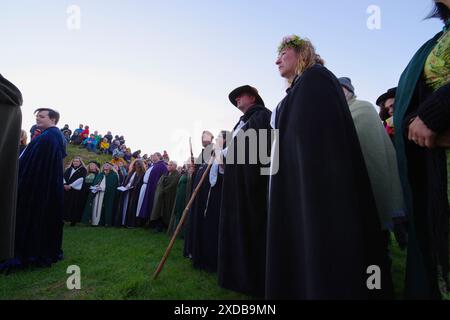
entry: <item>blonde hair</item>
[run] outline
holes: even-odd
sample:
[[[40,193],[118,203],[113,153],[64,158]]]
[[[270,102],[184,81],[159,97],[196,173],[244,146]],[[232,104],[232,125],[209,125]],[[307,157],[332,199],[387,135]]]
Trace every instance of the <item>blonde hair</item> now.
[[[293,35],[292,36],[284,37],[278,49],[279,54],[280,52],[288,48],[292,48],[297,53],[299,57],[296,69],[294,74],[299,75],[303,73],[314,65],[316,64],[325,65],[325,61],[316,52],[315,48],[310,40],[306,38],[301,39],[299,36]]]
[[[67,167],[66,166],[66,170],[70,168],[71,168],[72,165],[74,160],[78,159],[80,162],[80,167],[85,167],[83,168],[88,169],[84,163],[81,157],[79,156],[75,156],[71,161]]]
[[[27,137],[27,132],[25,130],[21,130],[20,143],[22,145],[27,145],[28,135]]]

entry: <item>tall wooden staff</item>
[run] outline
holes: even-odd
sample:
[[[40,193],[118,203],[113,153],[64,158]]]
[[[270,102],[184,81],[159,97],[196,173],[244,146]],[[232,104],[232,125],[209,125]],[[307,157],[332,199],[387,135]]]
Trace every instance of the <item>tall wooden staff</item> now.
[[[209,163],[207,168],[203,174],[186,207],[183,212],[182,216],[169,244],[162,259],[161,260],[156,270],[153,275],[153,280],[156,280],[163,268],[167,259],[169,256],[174,244],[177,237],[181,231],[183,225],[188,215],[189,209],[191,208],[192,204],[196,197],[203,183],[211,168],[212,164],[214,160],[214,156],[211,156]],[[191,160],[193,160],[192,145],[191,146]]]
[[[192,140],[190,136],[189,141],[190,146],[191,162],[192,167],[195,163],[193,153],[192,144]]]

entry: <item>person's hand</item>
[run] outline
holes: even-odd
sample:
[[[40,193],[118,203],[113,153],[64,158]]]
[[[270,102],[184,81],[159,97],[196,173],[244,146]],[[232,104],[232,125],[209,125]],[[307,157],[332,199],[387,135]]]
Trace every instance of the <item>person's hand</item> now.
[[[409,140],[412,141],[421,147],[432,148],[435,146],[436,138],[437,134],[433,131],[429,129],[423,121],[418,117],[416,117],[409,126],[408,137]]]
[[[69,185],[64,185],[64,187],[65,191],[69,191],[71,188],[71,186]]]

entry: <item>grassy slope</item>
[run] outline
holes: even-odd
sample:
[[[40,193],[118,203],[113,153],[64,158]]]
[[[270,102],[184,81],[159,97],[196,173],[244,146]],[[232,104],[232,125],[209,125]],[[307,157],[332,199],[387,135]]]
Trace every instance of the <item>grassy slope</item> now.
[[[147,230],[109,229],[80,226],[73,228],[66,226],[64,232],[64,238],[63,247],[66,258],[49,269],[35,269],[14,273],[8,276],[0,275],[0,299],[244,299],[248,297],[218,288],[216,276],[195,270],[191,267],[191,262],[182,256],[183,246],[183,241],[177,241],[162,273],[157,281],[151,281],[151,277],[159,262],[169,241],[168,237],[164,234],[155,234]],[[101,163],[111,160],[111,156],[97,155],[86,150],[69,145],[67,151],[66,166],[74,156],[81,156],[86,164],[92,159]],[[78,265],[81,269],[82,291],[69,291],[66,287],[67,277],[66,270],[69,265]]]
[[[65,259],[50,269],[38,269],[15,273],[8,276],[0,275],[0,299],[246,299],[248,297],[218,288],[216,276],[192,269],[191,262],[182,257],[183,241],[177,241],[162,273],[157,281],[151,281],[151,276],[164,252],[169,240],[165,234],[154,234],[146,230],[137,229],[133,230],[97,228],[80,226],[75,228],[65,227],[64,242]],[[403,289],[404,270],[406,253],[400,251],[393,240],[393,276],[397,296],[401,296]],[[70,291],[66,289],[67,269],[69,265],[78,265],[81,269],[82,291]],[[80,154],[85,161],[94,160],[102,162],[110,160],[110,156],[99,156],[77,148],[68,147],[68,159]]]
[[[65,259],[50,269],[38,269],[14,273],[8,276],[0,276],[0,299],[182,299],[243,299],[247,297],[218,288],[216,276],[192,269],[191,262],[182,256],[183,242],[179,240],[175,244],[172,254],[168,260],[164,269],[157,281],[152,281],[151,277],[161,258],[168,243],[168,237],[164,234],[155,234],[147,230],[139,229],[134,230],[97,228],[81,226],[75,228],[66,226],[64,236],[64,245]],[[81,269],[81,290],[69,291],[66,287],[67,276],[66,271],[69,265],[78,265]]]
[[[67,151],[67,156],[65,159],[65,165],[68,165],[72,159],[76,156],[78,156],[82,157],[84,163],[87,165],[89,161],[96,161],[100,163],[101,165],[107,161],[111,161],[112,157],[111,155],[97,154],[88,151],[84,148],[81,148],[77,146],[69,145],[68,144]]]

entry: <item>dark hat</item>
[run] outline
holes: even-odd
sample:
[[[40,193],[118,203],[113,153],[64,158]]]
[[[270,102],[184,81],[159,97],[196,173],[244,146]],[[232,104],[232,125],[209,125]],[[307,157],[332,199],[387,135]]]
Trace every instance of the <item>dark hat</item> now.
[[[387,100],[391,98],[395,98],[396,94],[397,87],[389,89],[386,93],[385,93],[378,98],[376,102],[376,106],[377,105],[381,107],[384,103]]]
[[[344,87],[352,93],[354,94],[354,88],[351,82],[351,79],[347,77],[342,77],[338,79],[341,85],[342,86]]]
[[[256,104],[260,105],[265,106],[264,102],[260,96],[257,89],[248,85],[244,85],[233,90],[229,95],[229,99],[232,104],[237,107],[236,98],[245,93],[249,94],[255,97],[256,99]]]

